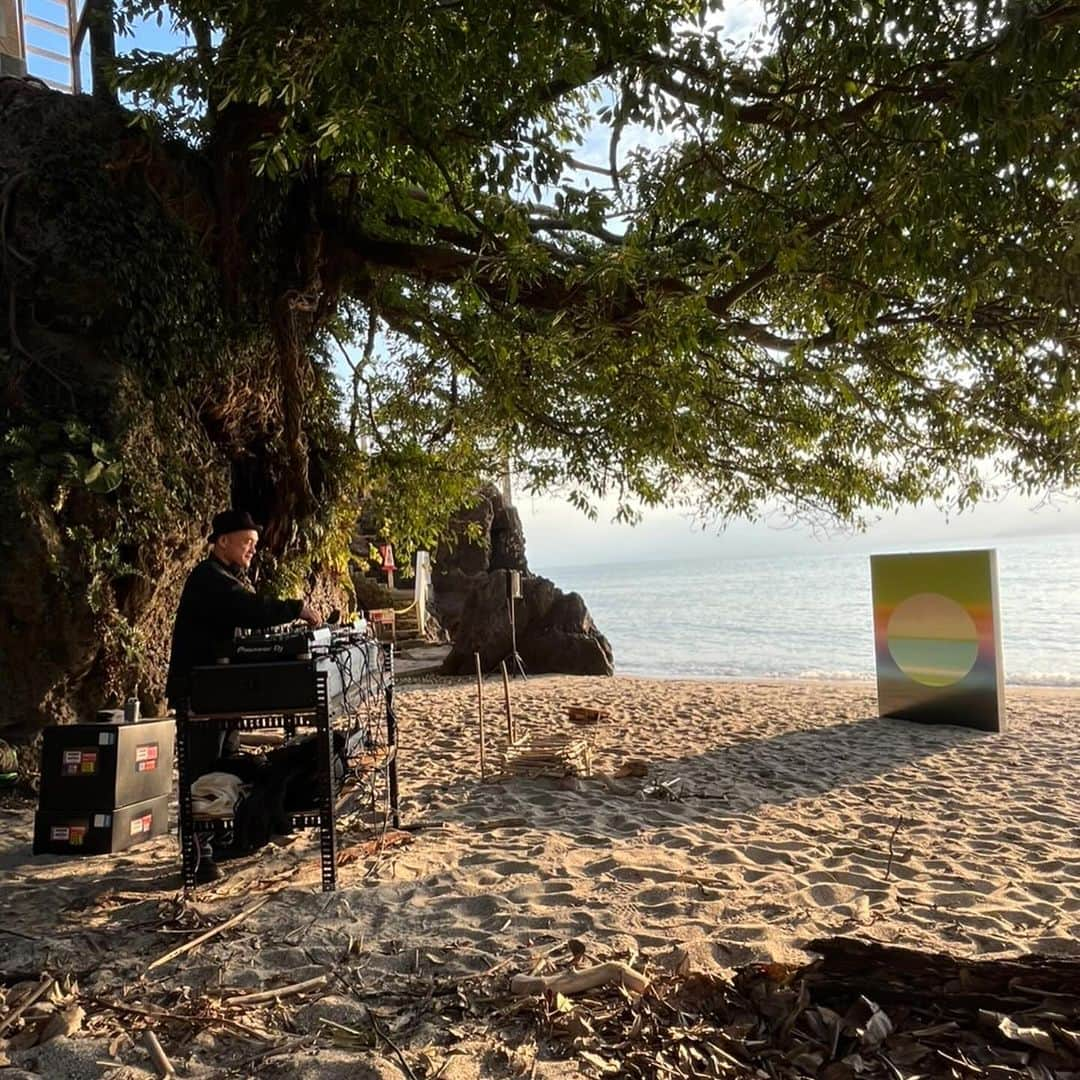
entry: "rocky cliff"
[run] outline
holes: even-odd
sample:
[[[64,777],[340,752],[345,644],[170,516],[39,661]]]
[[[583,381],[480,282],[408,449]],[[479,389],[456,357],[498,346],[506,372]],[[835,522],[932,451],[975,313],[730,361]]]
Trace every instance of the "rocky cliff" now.
[[[612,675],[614,655],[606,638],[597,629],[582,598],[576,593],[564,593],[549,580],[529,572],[523,531],[517,510],[506,504],[496,488],[487,487],[473,508],[458,515],[452,524],[452,540],[436,553],[433,586],[436,614],[455,644],[443,667],[446,674],[468,674],[475,670],[474,653],[479,653],[483,670],[490,671],[513,658],[512,603],[518,653],[527,674],[550,672],[589,675]],[[511,571],[520,572],[522,597],[512,601],[509,597]]]

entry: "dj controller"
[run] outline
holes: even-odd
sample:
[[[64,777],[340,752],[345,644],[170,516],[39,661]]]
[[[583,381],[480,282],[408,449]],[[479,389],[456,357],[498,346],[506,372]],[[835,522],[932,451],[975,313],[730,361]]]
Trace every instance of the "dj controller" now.
[[[239,631],[215,665],[195,668],[192,674],[191,709],[193,714],[231,714],[314,709],[318,704],[317,674],[325,672],[329,707],[333,713],[346,709],[353,699],[377,689],[382,680],[382,649],[364,620],[312,629],[294,624],[257,630]]]

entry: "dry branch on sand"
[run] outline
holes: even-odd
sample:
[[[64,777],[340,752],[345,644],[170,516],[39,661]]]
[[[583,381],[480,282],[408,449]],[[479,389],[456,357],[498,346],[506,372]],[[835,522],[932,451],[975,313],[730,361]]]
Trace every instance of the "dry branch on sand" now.
[[[588,1073],[642,1078],[751,1077],[790,1080],[815,1075],[823,1080],[946,1078],[960,1080],[984,1074],[1000,1080],[1073,1080],[1080,1075],[1080,959],[1028,958],[998,961],[963,961],[947,956],[845,939],[829,939],[808,946],[822,958],[802,968],[779,964],[750,964],[730,980],[700,973],[658,974],[640,996],[611,985],[572,1002],[561,993],[549,992],[535,1007],[536,1022],[565,1044]]]
[[[182,985],[133,986],[124,1000],[81,994],[73,984],[46,976],[38,983],[9,989],[0,1004],[0,1025],[24,1042],[45,1030],[29,999],[46,1000],[65,987],[49,1015],[74,1007],[86,1011],[86,1031],[119,1045],[134,1032],[153,1030],[158,1072],[173,1067],[170,1053],[200,1031],[221,1033],[235,1043],[232,1068],[320,1046],[390,1057],[410,1075],[423,1076],[460,1041],[462,1023],[491,1035],[502,1028],[506,1043],[521,1042],[523,1020],[538,1057],[573,1059],[586,1074],[651,1078],[754,1077],[758,1080],[914,1080],[918,1077],[966,1080],[982,1074],[998,1080],[1075,1080],[1080,1074],[1080,957],[974,961],[842,938],[811,943],[821,958],[807,965],[752,964],[730,978],[687,970],[686,963],[640,972],[617,960],[551,973],[551,961],[561,951],[573,965],[585,958],[580,942],[565,942],[534,955],[529,972],[506,980],[505,967],[522,964],[522,957],[510,957],[474,977],[400,979],[382,986],[369,985],[344,964],[332,973],[297,983],[215,998]],[[316,1002],[332,989],[353,999],[362,1030],[325,1017],[318,1032],[304,1034],[283,999]],[[424,1045],[409,1039],[423,1029]]]

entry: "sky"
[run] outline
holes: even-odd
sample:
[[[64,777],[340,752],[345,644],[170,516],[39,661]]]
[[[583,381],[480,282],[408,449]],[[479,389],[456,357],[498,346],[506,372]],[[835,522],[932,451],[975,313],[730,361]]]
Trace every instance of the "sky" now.
[[[1077,498],[1041,499],[1013,495],[952,517],[930,506],[914,507],[882,517],[862,534],[836,528],[825,530],[792,523],[776,512],[755,523],[740,521],[723,528],[694,521],[676,510],[647,510],[636,526],[613,522],[615,504],[601,505],[596,522],[557,496],[539,497],[515,494],[515,503],[523,522],[530,564],[534,569],[598,563],[727,558],[850,551],[896,550],[936,543],[986,545],[1003,538],[1080,533],[1080,502]],[[763,15],[759,0],[728,0],[715,18],[727,36],[740,41],[761,24]],[[147,19],[132,38],[118,40],[119,52],[135,47],[169,50],[187,42],[169,30],[167,18],[162,27]],[[607,133],[598,133],[576,155],[599,165],[607,165]],[[653,132],[626,130],[620,144],[622,156],[636,145],[656,145]],[[27,10],[54,19],[63,0],[26,0]],[[59,78],[57,71],[41,69],[38,74]],[[30,70],[47,62],[30,57]]]
[[[648,511],[638,526],[612,522],[614,506],[605,507],[594,523],[563,500],[515,494],[514,502],[522,520],[530,569],[540,571],[570,565],[588,565],[609,562],[636,562],[856,552],[873,552],[922,549],[929,545],[983,547],[1008,538],[1054,536],[1075,532],[1080,545],[1080,501],[1076,497],[1047,500],[1014,495],[951,517],[931,506],[911,507],[881,518],[863,533],[834,527],[828,530],[790,522],[777,512],[755,523],[738,521],[723,529],[715,523],[705,526],[674,510]]]

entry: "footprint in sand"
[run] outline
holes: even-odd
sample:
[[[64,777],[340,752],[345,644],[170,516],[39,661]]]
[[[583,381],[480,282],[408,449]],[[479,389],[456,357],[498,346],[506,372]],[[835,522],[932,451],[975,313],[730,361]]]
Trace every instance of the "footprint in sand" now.
[[[534,875],[538,873],[538,869],[535,863],[523,860],[507,859],[491,864],[490,870],[504,877],[510,877],[518,875]]]
[[[507,899],[517,904],[565,908],[574,906],[578,901],[569,882],[548,881],[525,884],[517,887],[504,894]]]
[[[759,845],[747,845],[744,850],[747,857],[753,862],[759,865],[781,865],[792,866],[792,861],[787,851],[782,849],[776,850],[772,844],[768,847]]]

